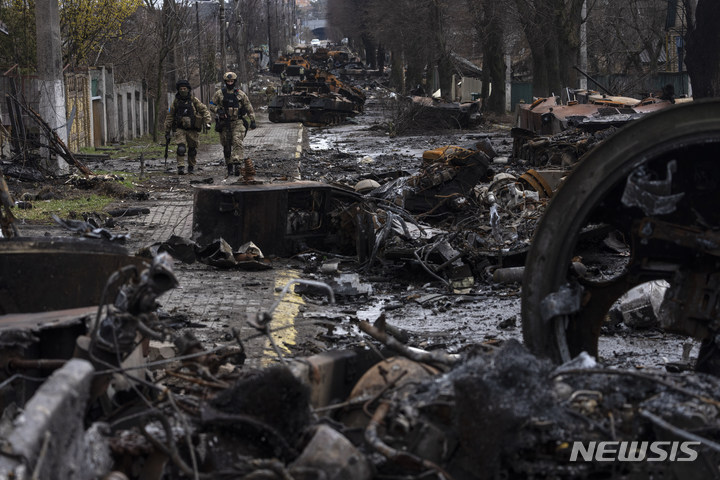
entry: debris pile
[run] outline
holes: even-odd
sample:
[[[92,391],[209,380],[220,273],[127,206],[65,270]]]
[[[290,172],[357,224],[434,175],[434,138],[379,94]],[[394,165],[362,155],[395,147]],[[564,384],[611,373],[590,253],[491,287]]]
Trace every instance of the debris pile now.
[[[387,312],[412,304],[432,314],[452,311],[462,302],[477,304],[469,321],[474,321],[490,297],[475,290],[483,282],[512,297],[532,264],[525,257],[551,199],[589,194],[564,178],[598,133],[574,142],[568,129],[548,140],[528,134],[522,149],[531,165],[561,167],[529,169],[526,161],[509,164],[487,142],[451,143],[425,150],[410,168],[345,177],[342,181],[203,186],[194,189],[193,239],[174,236],[143,250],[143,257],[114,259],[85,284],[39,282],[58,273],[42,261],[18,261],[12,241],[4,242],[3,271],[19,272],[34,264],[33,282],[22,280],[9,290],[7,276],[0,279],[0,325],[0,477],[26,478],[368,479],[393,478],[708,478],[718,477],[718,378],[693,371],[686,365],[664,362],[665,372],[640,365],[631,370],[604,367],[583,351],[559,366],[535,356],[516,340],[467,341],[459,328],[444,332],[444,344],[392,325]],[[541,321],[523,328],[526,336],[554,349],[565,339],[566,319],[581,322],[601,309],[575,314],[605,293],[603,280],[643,254],[655,262],[638,262],[635,268],[689,276],[679,286],[660,283],[614,304],[595,330],[614,335],[663,327],[668,299],[700,327],[712,326],[711,311],[690,311],[689,292],[714,293],[716,262],[698,262],[716,256],[713,233],[679,228],[652,218],[623,223],[631,214],[660,216],[684,207],[677,218],[698,218],[705,227],[716,219],[711,163],[699,162],[696,170],[686,171],[674,151],[660,162],[627,170],[626,181],[600,187],[611,193],[582,231],[546,232],[544,255],[550,255],[568,236],[577,235],[581,256],[555,252],[557,274],[523,286],[523,291],[543,286]],[[264,253],[305,260],[305,278],[274,285],[275,303],[240,322],[244,330],[229,327],[223,341],[208,341],[177,322],[180,312],[163,312],[159,299],[180,285],[169,256],[181,260],[183,269],[206,269],[196,260],[222,271],[233,282],[253,275],[233,271],[272,268]],[[317,321],[336,350],[297,356],[272,334],[283,330],[280,305],[290,291],[320,311],[292,314]],[[57,220],[58,224],[80,235],[66,268],[94,264],[88,241],[109,236],[95,220]],[[28,285],[70,298],[58,285],[88,295],[81,302],[42,305],[66,311],[33,313],[33,299],[18,307],[19,292]],[[255,337],[268,342],[261,365],[252,363],[247,346]],[[670,248],[648,249],[669,238],[682,253],[674,270],[668,269]],[[404,290],[402,300],[381,298],[385,285],[394,281]],[[499,329],[516,329],[518,315],[507,315],[492,322]],[[692,148],[686,156],[705,160],[718,151]],[[360,305],[379,311],[373,324],[361,317]],[[316,51],[312,61],[330,61],[330,54]],[[35,259],[56,251],[33,247]],[[591,295],[582,297],[577,278],[584,281]],[[3,235],[13,218],[3,210]],[[120,252],[103,242],[101,254]],[[413,288],[424,282],[440,287]],[[74,269],[71,279],[86,279]],[[710,266],[683,272],[702,263]],[[579,212],[584,203],[570,205]]]
[[[478,344],[459,356],[409,347],[389,334],[390,325],[358,323],[386,358],[380,359],[371,351],[336,351],[305,358],[281,359],[281,365],[258,370],[246,366],[242,338],[208,350],[190,334],[174,335],[174,344],[157,343],[169,334],[153,311],[156,297],[176,283],[161,257],[138,280],[123,287],[116,300],[88,335],[77,337],[82,359],[54,362],[57,369],[26,404],[5,403],[0,429],[7,434],[0,460],[0,472],[6,476],[49,478],[61,471],[68,478],[97,478],[112,474],[120,478],[332,478],[365,479],[417,475],[449,479],[472,479],[479,471],[508,478],[532,476],[562,478],[648,474],[675,477],[681,469],[685,477],[707,478],[718,473],[714,458],[720,450],[712,436],[720,426],[717,410],[718,379],[684,375],[605,369],[585,354],[560,367],[535,357],[513,340],[499,348]],[[261,333],[272,324],[272,310],[253,322]],[[2,388],[25,381],[17,374],[0,384]],[[19,359],[6,364],[12,370],[24,365]],[[156,352],[154,362],[137,351]],[[166,344],[170,354],[157,355]],[[630,461],[620,464],[608,461],[618,458]],[[3,331],[4,344],[10,332]]]

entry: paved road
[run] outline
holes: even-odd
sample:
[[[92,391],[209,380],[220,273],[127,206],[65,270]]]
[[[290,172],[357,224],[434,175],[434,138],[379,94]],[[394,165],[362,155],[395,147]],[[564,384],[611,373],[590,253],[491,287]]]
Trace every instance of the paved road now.
[[[271,270],[256,272],[233,270],[221,270],[198,262],[190,265],[177,262],[174,270],[181,286],[159,297],[162,309],[173,315],[185,318],[196,325],[191,331],[209,347],[228,341],[230,328],[240,329],[241,337],[246,338],[257,332],[244,321],[275,304],[282,288],[289,281],[300,276],[300,263],[289,259],[275,259]],[[193,207],[193,182],[212,180],[213,184],[231,184],[237,181],[236,177],[226,178],[221,145],[203,142],[207,137],[201,136],[198,157],[198,168],[195,174],[182,176],[175,174],[174,164],[165,171],[164,160],[147,161],[144,168],[158,188],[150,187],[150,199],[143,201],[127,201],[121,205],[149,208],[150,214],[119,219],[121,229],[112,233],[129,233],[128,251],[134,253],[145,247],[165,241],[173,234],[192,239]],[[302,152],[304,129],[301,124],[275,124],[268,121],[267,116],[260,113],[258,117],[259,128],[250,132],[245,141],[247,155],[254,159],[258,172],[257,178],[266,182],[292,181],[299,179],[298,163]],[[289,293],[274,312],[274,325],[283,326],[276,339],[280,346],[300,341],[305,327],[296,323],[296,317],[304,308],[302,297]],[[266,364],[269,358],[266,354],[272,351],[266,338],[259,338],[246,344],[251,362]],[[72,234],[58,227],[47,226],[24,229],[20,226],[22,236],[67,236]],[[87,165],[93,169],[139,171],[139,162],[127,158],[117,165]]]
[[[160,298],[163,308],[172,314],[187,316],[188,320],[205,327],[191,329],[202,340],[213,343],[227,341],[230,328],[240,329],[241,337],[247,338],[257,332],[244,322],[275,304],[282,288],[289,281],[300,276],[297,261],[278,259],[273,262],[273,270],[257,272],[233,270],[221,270],[199,263],[190,265],[176,264],[176,273],[181,286]],[[267,182],[291,181],[299,179],[298,163],[302,150],[304,127],[300,124],[275,124],[268,121],[266,116],[258,114],[259,128],[250,132],[245,141],[246,155],[254,159],[258,173],[257,178]],[[162,192],[152,206],[149,215],[141,217],[130,227],[134,239],[131,245],[144,246],[167,240],[172,234],[192,238],[192,192],[181,188],[178,192]],[[305,329],[296,321],[303,304],[302,297],[289,293],[274,312],[274,325],[286,327],[276,334],[276,342],[281,346],[298,342]],[[237,180],[232,177],[226,179],[221,145],[201,145],[198,157],[202,169],[194,176],[177,177],[181,182],[212,177],[214,184],[233,183]],[[269,343],[264,337],[247,343],[251,363],[265,363],[273,356]]]

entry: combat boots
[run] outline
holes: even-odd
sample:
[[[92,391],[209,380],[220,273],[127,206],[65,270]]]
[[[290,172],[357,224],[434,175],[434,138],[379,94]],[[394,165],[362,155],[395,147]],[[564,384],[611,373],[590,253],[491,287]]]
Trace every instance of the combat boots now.
[[[241,172],[241,168],[240,164],[236,164],[238,163],[234,164],[234,174],[236,177],[240,176]]]
[[[177,170],[178,170],[178,175],[185,175],[184,167],[183,166],[179,166]]]
[[[192,174],[194,171],[194,166],[192,165],[188,165],[188,166],[187,170],[188,174]]]
[[[233,175],[233,165],[231,164],[227,164],[227,176],[229,176]]]

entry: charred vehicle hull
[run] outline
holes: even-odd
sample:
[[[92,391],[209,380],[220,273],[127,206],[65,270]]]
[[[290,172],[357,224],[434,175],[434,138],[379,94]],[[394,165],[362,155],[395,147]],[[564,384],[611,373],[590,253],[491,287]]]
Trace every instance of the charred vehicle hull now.
[[[720,310],[718,272],[720,265],[718,252],[720,220],[717,206],[720,201],[720,118],[720,102],[714,100],[672,106],[628,125],[585,156],[553,198],[535,234],[526,264],[522,293],[523,336],[531,351],[559,362],[568,360],[584,351],[597,356],[600,333],[609,311],[616,301],[631,290],[644,284],[661,281],[666,289],[658,317],[660,327],[666,331],[703,340],[696,369],[719,373],[716,338],[720,329],[717,319]],[[604,239],[610,235],[623,239],[623,247],[609,250]],[[570,268],[573,259],[582,259],[587,271],[580,275]]]
[[[324,125],[340,123],[350,116],[356,115],[362,112],[365,100],[365,96],[362,90],[352,86],[346,85],[330,74],[317,70],[312,74],[318,76],[307,81],[295,83],[291,92],[275,96],[268,105],[269,120],[276,123],[289,122],[300,122],[311,125]]]
[[[326,125],[340,123],[348,117],[361,113],[356,104],[340,96],[322,96],[315,94],[300,93],[296,94],[280,95],[273,98],[268,106],[269,120],[276,123],[291,122],[300,122],[311,125],[316,124]]]

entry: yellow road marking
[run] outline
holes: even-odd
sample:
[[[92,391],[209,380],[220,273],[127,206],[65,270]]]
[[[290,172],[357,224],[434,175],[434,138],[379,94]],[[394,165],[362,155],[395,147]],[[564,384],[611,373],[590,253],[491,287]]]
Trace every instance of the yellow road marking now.
[[[300,310],[301,306],[305,304],[301,296],[294,293],[294,285],[289,290],[273,313],[273,319],[270,325],[270,330],[282,329],[271,334],[275,342],[282,353],[292,353],[287,345],[295,345],[298,333],[295,325],[295,321]],[[293,270],[285,270],[280,272],[275,280],[276,296],[280,295],[282,290],[289,281],[300,277],[300,272]],[[272,348],[269,339],[266,339],[262,363],[265,367],[276,362],[277,356]]]

